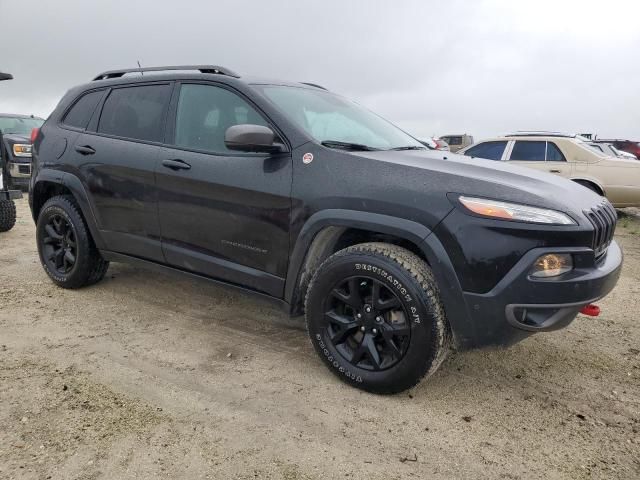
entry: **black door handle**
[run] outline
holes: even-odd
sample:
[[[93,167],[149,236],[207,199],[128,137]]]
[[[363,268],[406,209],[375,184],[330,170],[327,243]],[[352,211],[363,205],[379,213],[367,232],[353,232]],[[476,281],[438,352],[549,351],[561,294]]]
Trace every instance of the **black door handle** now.
[[[75,150],[83,155],[90,155],[95,154],[96,151],[90,146],[86,145],[84,146],[77,146],[76,145]]]
[[[191,165],[179,159],[167,159],[162,161],[163,166],[164,166],[173,170],[189,170],[191,167]]]
[[[550,169],[549,172],[554,173],[560,173],[562,172],[558,169]]]

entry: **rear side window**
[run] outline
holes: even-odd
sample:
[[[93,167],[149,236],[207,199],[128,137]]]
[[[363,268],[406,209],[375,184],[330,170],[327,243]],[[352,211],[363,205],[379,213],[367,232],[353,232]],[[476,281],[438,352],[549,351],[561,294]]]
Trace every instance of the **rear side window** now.
[[[552,142],[547,142],[547,148],[546,161],[566,161],[565,157],[557,146]]]
[[[516,141],[511,154],[511,160],[520,161],[545,161],[546,153],[546,141]]]
[[[468,156],[482,158],[492,160],[501,160],[504,151],[508,141],[491,141],[481,143],[471,148],[464,153]]]
[[[160,142],[163,137],[163,121],[170,94],[170,85],[149,85],[114,89],[109,95],[104,104],[98,127],[98,132],[106,134],[134,139]]]
[[[104,93],[104,89],[99,91],[90,92],[80,97],[67,113],[63,120],[63,124],[72,127],[82,129],[86,129],[91,117]]]

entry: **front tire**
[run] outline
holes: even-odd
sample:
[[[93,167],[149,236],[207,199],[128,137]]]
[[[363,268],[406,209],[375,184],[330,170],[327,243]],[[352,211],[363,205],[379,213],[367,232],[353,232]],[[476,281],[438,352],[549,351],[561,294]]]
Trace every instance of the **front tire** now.
[[[16,206],[13,200],[8,200],[4,199],[0,201],[0,232],[6,232],[10,230],[15,226],[16,220]]]
[[[90,285],[102,280],[110,263],[103,259],[95,245],[85,222],[73,197],[65,195],[50,198],[43,206],[38,217],[36,232],[38,250],[42,266],[53,282],[61,287],[72,289]]]
[[[382,243],[367,243],[353,246],[335,253],[320,266],[310,283],[305,304],[308,332],[315,350],[332,372],[352,386],[375,393],[396,393],[414,386],[424,377],[434,372],[444,359],[450,343],[450,331],[435,281],[427,264],[412,252],[398,246]]]

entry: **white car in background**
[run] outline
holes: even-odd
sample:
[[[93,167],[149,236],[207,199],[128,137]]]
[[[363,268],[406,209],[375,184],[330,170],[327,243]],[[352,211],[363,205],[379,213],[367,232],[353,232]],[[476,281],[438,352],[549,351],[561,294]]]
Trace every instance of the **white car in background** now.
[[[637,157],[631,153],[619,150],[609,143],[588,143],[589,146],[606,155],[611,155],[620,158],[628,159],[633,160],[637,160]]]

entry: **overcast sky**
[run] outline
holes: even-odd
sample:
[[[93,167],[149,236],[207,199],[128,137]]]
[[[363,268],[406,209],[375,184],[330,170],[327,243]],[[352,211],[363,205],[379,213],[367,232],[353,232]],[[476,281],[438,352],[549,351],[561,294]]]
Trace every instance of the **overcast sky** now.
[[[65,91],[107,69],[135,66],[138,59],[144,66],[193,63],[220,64],[243,74],[318,83],[354,99],[419,137],[468,132],[478,139],[521,129],[596,132],[602,137],[631,137],[640,140],[640,2],[609,0],[605,2],[559,0],[517,1],[356,1],[340,0],[172,1],[0,0],[0,70],[14,74],[15,80],[0,83],[0,111],[47,116]]]

